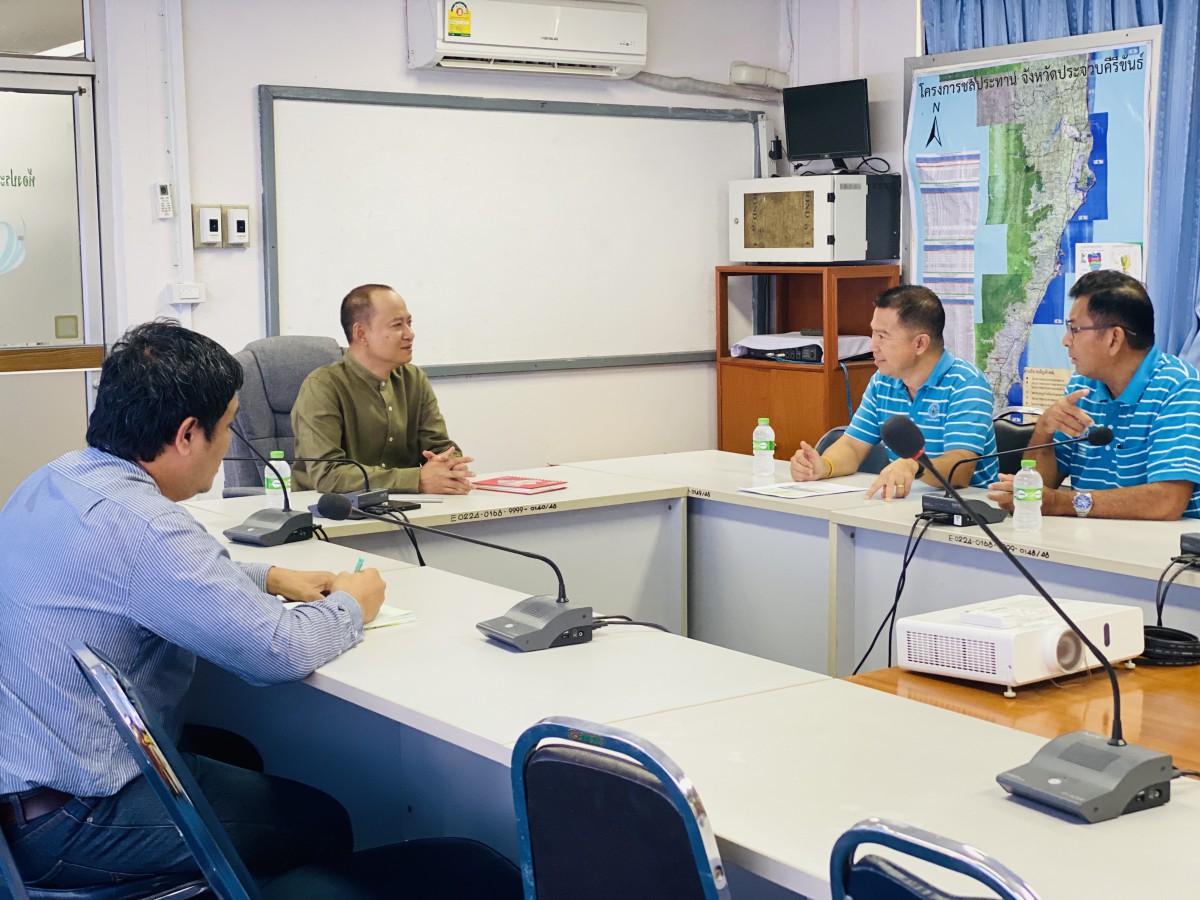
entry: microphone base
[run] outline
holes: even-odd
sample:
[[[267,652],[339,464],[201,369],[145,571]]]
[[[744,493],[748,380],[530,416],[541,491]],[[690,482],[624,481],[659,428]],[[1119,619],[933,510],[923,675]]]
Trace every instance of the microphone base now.
[[[308,540],[313,536],[313,520],[311,512],[269,508],[256,511],[241,524],[225,530],[223,534],[231,541],[265,547],[276,546],[286,543]]]
[[[925,494],[922,498],[922,510],[926,513],[933,513],[946,518],[946,522],[956,527],[964,527],[976,524],[963,509],[965,505],[987,524],[996,524],[1006,519],[1006,512],[981,500],[965,499],[960,502],[952,496],[941,494]]]
[[[536,595],[521,601],[502,616],[477,623],[477,629],[487,637],[509,648],[522,652],[532,651],[588,642],[592,639],[593,619],[591,607],[575,607],[568,603],[560,603],[553,597],[546,595]]]
[[[356,510],[370,509],[387,505],[389,497],[388,490],[384,489],[366,490],[359,492],[350,492],[345,495],[351,502],[352,508]]]
[[[1165,805],[1170,800],[1170,785],[1175,773],[1171,755],[1134,745],[1111,746],[1105,736],[1086,731],[1077,731],[1054,738],[1038,751],[1028,763],[998,775],[997,782],[1011,795],[1052,809],[1087,823],[1106,821],[1128,813]]]

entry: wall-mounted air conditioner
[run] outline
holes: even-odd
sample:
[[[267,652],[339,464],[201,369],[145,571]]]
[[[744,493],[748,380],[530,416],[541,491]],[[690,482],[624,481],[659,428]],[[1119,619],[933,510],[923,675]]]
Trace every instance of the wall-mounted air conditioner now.
[[[407,0],[408,67],[412,68],[453,68],[588,75],[625,79],[639,73],[646,64],[647,10],[635,4],[597,0]]]

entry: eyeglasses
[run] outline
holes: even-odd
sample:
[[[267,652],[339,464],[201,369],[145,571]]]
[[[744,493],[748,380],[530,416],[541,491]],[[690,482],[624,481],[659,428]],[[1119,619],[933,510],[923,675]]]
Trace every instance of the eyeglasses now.
[[[1136,336],[1138,333],[1120,325],[1105,325],[1101,324],[1085,326],[1075,326],[1069,324],[1065,326],[1068,333],[1072,338],[1078,335],[1078,333],[1085,331],[1093,331],[1104,330],[1115,327],[1120,328],[1129,336]]]

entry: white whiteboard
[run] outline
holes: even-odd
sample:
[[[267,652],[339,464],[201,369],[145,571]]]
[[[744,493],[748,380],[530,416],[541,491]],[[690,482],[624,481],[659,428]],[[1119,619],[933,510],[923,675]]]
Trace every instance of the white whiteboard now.
[[[349,288],[364,282],[390,283],[407,301],[415,321],[418,359],[424,367],[453,367],[458,371],[500,371],[498,364],[534,361],[612,365],[614,357],[646,357],[635,362],[677,361],[677,354],[714,351],[714,266],[727,263],[727,182],[756,175],[761,114],[730,110],[687,110],[263,87],[260,91],[264,124],[263,149],[269,333],[329,335],[344,341],[338,321],[338,304]]]

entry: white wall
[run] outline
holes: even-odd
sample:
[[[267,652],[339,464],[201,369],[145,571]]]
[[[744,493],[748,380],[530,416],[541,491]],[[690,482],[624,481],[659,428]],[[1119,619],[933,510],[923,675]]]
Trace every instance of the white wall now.
[[[894,171],[903,171],[903,78],[905,58],[921,55],[920,0],[793,0],[792,25],[797,50],[792,68],[793,84],[805,84],[866,77],[871,104],[871,132],[874,155],[885,158]]]
[[[265,332],[256,85],[263,83],[325,87],[656,105],[763,108],[764,103],[662,93],[634,83],[537,76],[408,71],[405,66],[404,3],[397,0],[182,0],[190,190],[194,202],[246,203],[254,210],[250,249],[195,252],[195,279],[207,285],[208,302],[196,308],[190,323],[234,351]],[[523,375],[440,379],[436,386],[453,435],[476,457],[479,471],[598,457],[715,447],[715,381],[712,364]],[[171,176],[166,7],[181,0],[93,0],[98,7],[97,39],[100,56],[101,144],[110,141],[112,183],[108,296],[119,328],[175,310],[164,304],[163,286],[178,277],[172,225],[155,220],[151,212],[151,184]],[[736,59],[780,68],[787,66],[786,0],[641,0],[650,11],[649,71],[726,83],[729,63]],[[338,297],[330,297],[330,316],[336,316]]]

